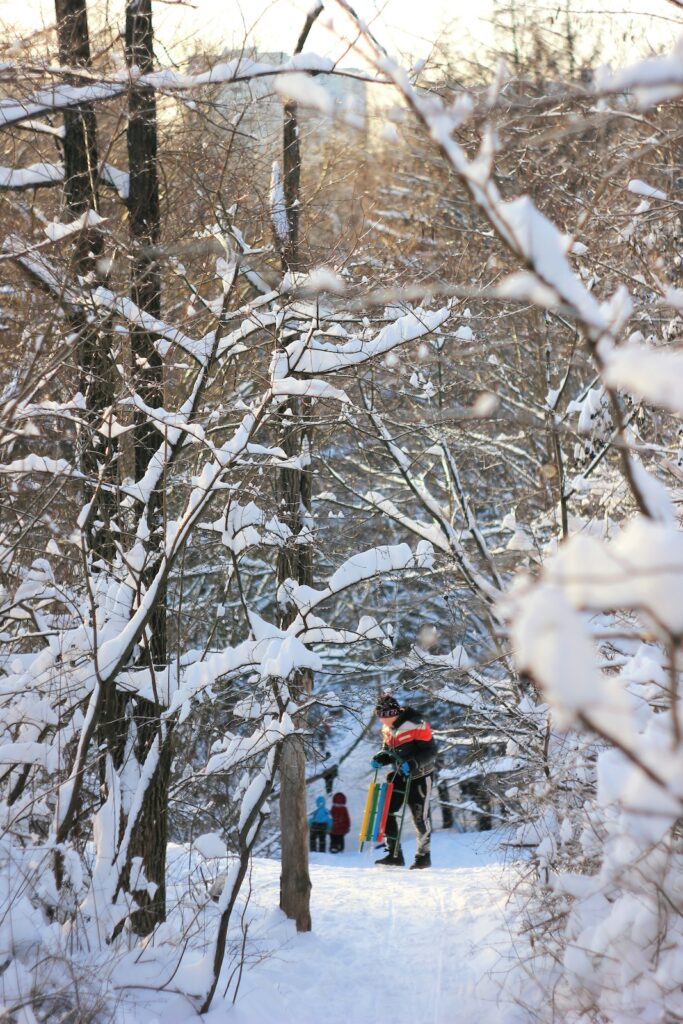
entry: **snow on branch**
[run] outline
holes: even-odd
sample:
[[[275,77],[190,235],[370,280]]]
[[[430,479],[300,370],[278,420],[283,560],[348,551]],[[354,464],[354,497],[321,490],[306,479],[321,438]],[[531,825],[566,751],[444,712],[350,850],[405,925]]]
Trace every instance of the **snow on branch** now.
[[[627,68],[621,69],[608,76],[603,75],[597,85],[596,91],[599,95],[632,91],[639,107],[645,109],[666,101],[676,99],[683,94],[683,43],[679,40],[673,52],[669,55],[649,58]]]
[[[641,613],[650,619],[656,628],[676,637],[683,634],[683,533],[673,525],[653,522],[643,517],[636,517],[624,527],[614,540],[607,542],[581,533],[563,544],[545,570],[545,578],[562,588],[573,607],[593,610],[626,609]]]
[[[253,637],[225,650],[212,653],[202,660],[184,667],[181,672],[177,690],[169,695],[168,714],[172,714],[178,709],[184,707],[189,710],[190,703],[198,693],[206,690],[220,680],[238,674],[257,671],[263,681],[271,678],[286,679],[296,670],[305,669],[318,672],[322,667],[320,656],[311,651],[289,630],[283,631],[251,611],[249,615],[249,624]]]
[[[83,474],[72,466],[66,459],[55,459],[35,454],[31,454],[7,464],[0,464],[0,475],[10,476],[15,475],[23,475],[31,473],[42,473],[58,477],[68,476],[83,479]]]
[[[521,671],[526,672],[540,685],[544,695],[553,707],[557,724],[566,727],[578,720],[583,713],[598,721],[608,721],[630,740],[632,739],[628,704],[624,693],[612,679],[599,671],[595,651],[585,624],[561,587],[549,583],[537,586],[522,604],[520,613],[513,622],[512,635],[516,663]]]
[[[276,77],[274,84],[274,91],[285,101],[291,101],[306,107],[313,109],[330,117],[333,116],[335,108],[334,97],[310,75],[303,72],[295,72]]]
[[[424,537],[435,544],[440,550],[454,557],[468,583],[474,591],[480,593],[487,603],[494,602],[500,593],[497,586],[490,583],[482,575],[468,557],[463,548],[461,535],[452,524],[449,516],[430,492],[422,478],[413,473],[411,461],[392,436],[380,415],[368,407],[368,416],[405,482],[432,521],[431,525],[424,524],[405,514],[380,494],[372,491],[363,496],[363,500],[367,501],[418,536]],[[493,567],[489,558],[489,568]],[[494,569],[494,579],[498,580]]]
[[[105,162],[100,168],[100,180],[106,185],[114,189],[123,200],[128,200],[130,189],[130,180],[128,172],[123,171],[111,164]]]
[[[600,304],[586,288],[572,270],[567,257],[571,239],[561,233],[549,219],[539,211],[530,196],[522,196],[515,200],[503,202],[491,187],[489,198],[492,221],[497,223],[509,245],[532,269],[537,282],[556,295],[590,329],[601,333],[608,329],[609,322]],[[512,298],[516,297],[517,286],[527,280],[514,275],[497,288],[500,294],[505,287],[505,294]],[[548,293],[544,291],[534,299],[533,289],[525,289],[523,296],[542,306],[548,305]],[[448,138],[447,152],[455,144]]]
[[[64,272],[43,253],[39,251],[39,247],[27,243],[17,235],[10,235],[2,242],[2,249],[7,258],[11,258],[17,261],[23,269],[37,281],[42,289],[58,297],[61,305],[74,307],[84,300],[82,290],[73,287],[67,283]],[[40,245],[48,245],[47,240]]]
[[[236,556],[252,546],[260,544],[282,547],[292,535],[290,528],[274,516],[270,518],[253,502],[243,505],[231,501],[218,519],[211,523],[199,523],[199,529],[211,531],[220,535],[222,543]]]
[[[268,752],[271,747],[282,742],[285,737],[292,734],[295,730],[290,716],[285,714],[281,720],[274,718],[266,718],[250,736],[234,736],[229,739],[225,749],[212,755],[209,760],[204,770],[204,774],[209,775],[219,773],[224,773],[261,754]],[[245,808],[243,804],[241,814],[245,816]],[[246,813],[248,813],[248,801]]]
[[[192,75],[183,74],[171,69],[161,69],[148,75],[141,75],[137,80],[138,84],[164,90],[188,89],[207,85],[227,83],[277,75],[288,72],[317,74],[324,73],[344,73],[336,70],[333,60],[311,53],[298,53],[280,64],[275,64],[255,61],[243,55],[226,62],[218,63],[207,71]]]
[[[237,314],[231,315],[231,319],[243,316],[241,324],[220,340],[217,350],[217,358],[222,358],[227,354],[233,354],[243,350],[242,342],[255,332],[287,323],[291,320],[300,320],[300,314],[294,310],[279,310],[275,307],[269,310],[255,309],[255,302],[239,310]],[[271,302],[279,297],[278,292],[271,292],[258,301]]]
[[[342,629],[331,627],[325,622],[309,612],[304,618],[297,616],[292,625],[291,629],[304,644],[347,645],[372,640],[377,641],[389,649],[393,648],[392,643],[376,620],[371,616],[361,616],[356,629]]]
[[[326,587],[319,590],[309,586],[299,584],[290,579],[285,581],[278,590],[278,600],[281,605],[293,604],[304,620],[310,611],[332,596],[359,583],[390,573],[400,571],[431,568],[433,563],[433,550],[430,542],[420,541],[414,551],[406,544],[376,547],[354,555],[343,563],[330,578]]]
[[[78,234],[103,223],[104,219],[94,210],[88,209],[80,216],[74,220],[67,222],[53,221],[44,226],[44,231],[51,242],[60,242],[73,235]]]
[[[666,829],[683,806],[683,745],[677,684],[673,682],[668,694],[669,715],[630,694],[626,679],[600,664],[587,614],[628,613],[669,652],[683,633],[683,533],[674,526],[638,516],[610,542],[583,534],[572,536],[545,565],[540,581],[530,586],[528,580],[519,579],[501,608],[511,619],[511,635],[518,669],[529,674],[549,701],[557,724],[564,728],[577,724],[588,728],[610,743],[630,766],[621,786],[610,783],[609,801],[619,796],[639,814],[638,807],[662,810],[662,819],[652,816],[649,824],[640,823],[639,828]],[[666,759],[661,756],[665,746],[670,749]]]
[[[11,98],[0,101],[0,125],[14,124],[48,112],[88,103],[94,103],[112,99],[127,92],[133,85],[139,88],[150,88],[166,92],[189,91],[200,87],[246,81],[257,78],[275,76],[288,73],[331,74],[345,74],[343,70],[337,68],[332,60],[312,53],[300,53],[279,64],[254,61],[243,55],[230,61],[218,63],[208,71],[196,74],[183,74],[171,68],[163,68],[143,75],[127,69],[111,76],[108,81],[96,80],[84,85],[57,84],[42,90],[24,102]],[[79,69],[81,79],[85,73]],[[357,78],[358,72],[350,72]]]
[[[276,397],[296,396],[314,398],[329,398],[337,400],[344,404],[350,404],[350,400],[344,391],[333,386],[324,381],[307,379],[302,380],[291,377],[287,377],[272,381],[272,393]]]
[[[5,765],[27,764],[34,765],[40,765],[46,768],[50,773],[54,773],[58,768],[60,759],[59,752],[52,743],[24,742],[17,742],[0,745],[0,764]]]
[[[512,253],[520,259],[528,276],[513,276],[508,284],[510,298],[515,298],[520,288],[524,297],[543,305],[565,304],[586,328],[590,337],[595,339],[612,328],[616,313],[608,303],[601,306],[573,272],[566,255],[573,241],[561,233],[553,223],[537,209],[531,198],[527,195],[504,201],[492,176],[495,141],[491,130],[484,135],[479,152],[471,159],[453,136],[470,112],[458,104],[449,106],[436,94],[420,92],[413,84],[408,74],[380,45],[346,0],[337,0],[371,49],[376,69],[390,79],[427,130],[452,169],[470,194],[471,198]]]
[[[374,490],[365,492],[361,497],[362,501],[383,514],[411,533],[427,541],[443,553],[450,553],[451,547],[448,534],[442,527],[441,523],[431,523],[419,521],[398,508],[395,503],[379,492]]]
[[[443,325],[450,316],[449,306],[430,312],[417,307],[386,326],[372,340],[354,338],[340,345],[325,342],[315,334],[311,339],[303,338],[289,344],[283,353],[279,353],[274,357],[278,376],[284,377],[293,372],[303,375],[323,375],[363,364],[370,359],[384,354],[394,348],[430,334]]]
[[[0,167],[0,189],[22,190],[59,184],[64,181],[64,166],[60,163],[51,163],[39,162],[23,168]]]
[[[144,329],[159,336],[166,341],[157,341],[157,347],[162,356],[166,355],[172,342],[201,364],[205,361],[214,341],[214,331],[200,339],[193,339],[177,328],[162,321],[140,309],[132,300],[124,296],[118,296],[103,286],[94,290],[89,296],[95,308],[115,312],[130,324]]]
[[[603,379],[607,385],[677,414],[683,415],[683,350],[657,349],[645,344],[631,342],[610,350],[604,357]],[[670,292],[669,296],[672,300],[677,297]]]

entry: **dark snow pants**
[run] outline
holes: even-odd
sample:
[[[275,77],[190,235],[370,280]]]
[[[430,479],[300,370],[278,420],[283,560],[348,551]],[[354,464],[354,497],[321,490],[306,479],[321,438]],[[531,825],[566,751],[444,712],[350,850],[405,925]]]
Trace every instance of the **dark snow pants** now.
[[[323,824],[317,824],[315,823],[310,826],[310,851],[315,852],[326,852],[326,843],[327,827]]]
[[[433,774],[418,779],[411,779],[407,805],[411,812],[415,828],[417,841],[416,855],[429,854],[432,828],[430,804],[433,781]],[[407,780],[401,773],[392,774],[389,778],[394,784],[385,831],[387,846],[390,852],[394,852],[394,845],[397,836],[402,807],[406,796]]]
[[[330,839],[330,852],[332,853],[343,852],[345,847],[344,840],[344,835],[339,835],[331,834]]]

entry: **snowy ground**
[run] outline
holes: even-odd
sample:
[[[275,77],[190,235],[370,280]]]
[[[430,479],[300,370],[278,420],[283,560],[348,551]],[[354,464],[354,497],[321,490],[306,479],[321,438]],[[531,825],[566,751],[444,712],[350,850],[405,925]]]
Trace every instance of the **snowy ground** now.
[[[227,1016],[224,1008],[216,1009],[206,1022],[240,1024],[362,1024],[373,1021],[383,1024],[471,1024],[511,1024],[522,1019],[499,999],[510,941],[504,927],[505,892],[501,884],[501,856],[479,836],[442,833],[434,837],[432,871],[414,871],[373,867],[374,854],[311,855],[313,933],[297,936],[286,922],[279,930],[284,943],[274,956],[251,969],[243,978],[235,1007]],[[279,863],[263,860],[255,865],[254,880],[259,902],[277,906]],[[406,853],[412,855],[414,842],[406,843]]]
[[[347,793],[353,828],[344,854],[310,854],[313,932],[299,935],[278,908],[280,863],[276,859],[254,859],[248,900],[232,915],[231,950],[207,1024],[507,1024],[518,1024],[527,1019],[501,995],[513,962],[505,918],[507,865],[497,835],[435,831],[432,849],[433,869],[421,871],[375,867],[374,860],[382,854],[369,845],[359,854],[357,837],[368,778],[369,745],[346,763],[334,789]],[[163,973],[170,981],[167,987],[191,991],[192,966],[173,972],[181,935],[191,932],[190,947],[197,948],[197,970],[202,970],[199,951],[214,932],[217,922],[215,905],[210,903],[197,915],[197,895],[207,892],[204,880],[221,870],[221,864],[177,846],[169,849],[169,866],[176,879],[177,904],[169,919],[169,958],[158,943],[147,958],[136,953],[117,973],[121,984],[157,987]],[[151,993],[147,999],[141,986],[132,1000],[123,995],[116,1024],[187,1024],[198,1019],[185,997]],[[411,864],[415,846],[412,824],[407,818],[404,833],[406,862]],[[244,970],[240,973],[243,923],[247,924]],[[314,784],[309,795],[312,807],[322,788]],[[435,807],[434,816],[437,827],[441,816]]]

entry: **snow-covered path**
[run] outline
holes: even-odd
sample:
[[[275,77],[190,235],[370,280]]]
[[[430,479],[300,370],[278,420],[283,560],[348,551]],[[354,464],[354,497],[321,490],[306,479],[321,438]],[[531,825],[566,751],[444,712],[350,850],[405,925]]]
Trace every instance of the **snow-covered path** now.
[[[368,742],[344,763],[334,788],[347,794],[352,826],[344,854],[310,854],[312,933],[300,934],[279,909],[280,861],[257,856],[232,918],[229,951],[214,1002],[202,1024],[527,1024],[529,1017],[504,997],[503,987],[515,965],[511,939],[505,923],[511,878],[500,834],[439,831],[440,811],[433,806],[432,868],[422,871],[374,866],[381,853],[368,844],[362,854],[358,852],[358,831],[370,774],[367,767],[374,747]],[[129,1014],[120,1006],[116,1024],[196,1024],[199,1020],[187,997],[145,993],[139,987]],[[168,849],[179,909],[189,888],[194,886],[194,897],[187,900],[189,921],[195,921],[194,906],[208,879],[225,870],[225,864],[175,846]],[[160,967],[147,967],[137,955],[122,981],[158,987],[160,977],[169,978],[171,991],[176,986],[175,971],[158,949]],[[200,971],[203,947],[215,936],[218,909],[210,902],[196,919],[194,945]],[[407,865],[413,861],[415,843],[412,822],[406,820],[402,842]],[[311,808],[322,789],[317,782],[308,793]],[[183,978],[192,992],[192,966]]]
[[[521,1019],[513,1008],[498,999],[510,941],[505,929],[501,854],[495,850],[490,836],[436,833],[433,844],[434,869],[419,872],[373,867],[375,852],[311,855],[313,933],[298,936],[280,914],[271,910],[278,903],[279,862],[263,860],[254,863],[253,900],[267,912],[263,917],[255,913],[254,923],[262,934],[251,936],[267,957],[244,973],[236,1005],[218,1004],[207,1022],[238,1024],[361,1024],[372,1021],[389,1024],[470,1024],[510,1024]],[[409,840],[404,850],[412,857],[413,845]]]

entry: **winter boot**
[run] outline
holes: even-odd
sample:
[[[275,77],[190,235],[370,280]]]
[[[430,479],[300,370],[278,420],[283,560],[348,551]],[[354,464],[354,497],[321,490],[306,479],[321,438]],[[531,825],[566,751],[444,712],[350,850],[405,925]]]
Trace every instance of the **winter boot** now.
[[[392,866],[401,867],[405,865],[404,857],[401,848],[396,855],[389,851],[386,856],[376,861],[375,860],[375,865],[386,866]]]
[[[428,852],[423,854],[416,854],[413,864],[410,866],[410,870],[427,868],[431,867],[431,862],[430,853]]]

